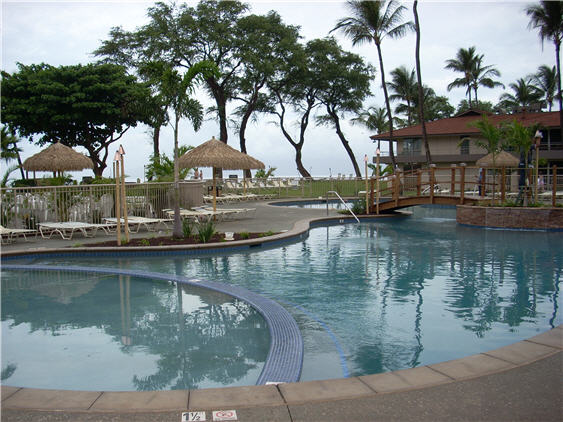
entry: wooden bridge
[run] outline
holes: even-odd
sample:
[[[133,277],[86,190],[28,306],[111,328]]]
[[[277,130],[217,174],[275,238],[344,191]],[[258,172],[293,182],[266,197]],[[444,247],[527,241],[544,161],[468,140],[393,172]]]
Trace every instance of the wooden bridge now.
[[[497,200],[503,203],[508,196],[517,199],[518,187],[511,189],[511,178],[515,177],[520,169],[487,169],[492,174],[487,179],[485,171],[482,178],[477,179],[478,169],[473,167],[459,166],[453,165],[447,168],[439,168],[432,166],[427,169],[421,169],[405,172],[397,170],[394,174],[370,179],[369,202],[370,206],[369,213],[374,214],[384,213],[411,206],[426,204],[455,205],[484,203]],[[557,183],[557,168],[553,165],[551,183],[551,194],[543,198],[549,200],[555,207]],[[537,203],[537,186],[533,189],[532,172],[528,170],[526,176],[529,182],[525,194],[530,201],[534,192]],[[466,177],[467,172],[470,176]]]

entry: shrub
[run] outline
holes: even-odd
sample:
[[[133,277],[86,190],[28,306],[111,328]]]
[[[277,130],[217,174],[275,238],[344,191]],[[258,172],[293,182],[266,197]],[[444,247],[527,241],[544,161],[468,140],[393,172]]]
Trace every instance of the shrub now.
[[[241,239],[245,240],[250,238],[250,233],[248,232],[242,232],[239,234]]]
[[[215,227],[212,221],[211,220],[207,222],[199,225],[198,230],[199,240],[203,243],[207,243],[215,233]]]
[[[194,227],[194,223],[188,219],[184,219],[182,222],[182,228],[184,237],[187,238],[192,236]]]
[[[150,244],[149,240],[147,239],[141,239],[140,242],[141,245],[144,246],[149,246]]]

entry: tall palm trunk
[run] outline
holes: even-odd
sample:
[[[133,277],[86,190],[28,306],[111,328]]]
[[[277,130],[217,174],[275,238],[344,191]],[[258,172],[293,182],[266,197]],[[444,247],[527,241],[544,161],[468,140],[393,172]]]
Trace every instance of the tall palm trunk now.
[[[428,165],[432,164],[432,160],[428,142],[424,114],[424,99],[420,61],[420,29],[417,8],[418,0],[415,0],[413,6],[413,10],[415,22],[416,42],[415,57],[416,61],[416,65],[418,88],[418,109],[419,121],[421,122],[423,142],[425,147],[426,159]]]
[[[397,165],[394,153],[393,144],[393,121],[390,104],[389,97],[386,86],[385,75],[382,56],[381,48],[380,43],[376,43],[378,54],[380,66],[380,70],[382,83],[386,105],[387,112],[389,121],[389,133],[390,137],[389,144],[389,149],[393,167],[393,173]]]
[[[563,138],[563,105],[562,88],[561,81],[560,58],[560,46],[561,42],[556,40],[555,45],[556,56],[557,76],[559,103],[560,129],[560,134],[562,140]]]

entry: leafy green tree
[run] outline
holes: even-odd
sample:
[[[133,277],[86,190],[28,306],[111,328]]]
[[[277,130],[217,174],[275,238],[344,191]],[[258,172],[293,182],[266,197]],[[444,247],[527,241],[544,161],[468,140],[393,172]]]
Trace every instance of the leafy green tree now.
[[[525,108],[537,105],[541,100],[543,95],[540,89],[535,86],[530,78],[526,77],[527,78],[520,78],[514,83],[509,84],[509,87],[513,90],[514,94],[508,93],[503,93],[499,99],[502,107],[512,112],[516,112],[520,108]]]
[[[358,113],[362,106],[364,100],[370,93],[370,84],[375,70],[370,66],[365,64],[362,58],[355,54],[343,51],[333,38],[312,40],[308,45],[308,50],[311,57],[311,71],[315,74],[320,87],[317,93],[320,102],[324,107],[327,114],[322,114],[317,117],[318,122],[332,126],[336,132],[351,161],[357,177],[363,177],[352,149],[342,129],[341,117],[348,113]]]
[[[111,64],[93,64],[55,67],[46,64],[28,65],[18,64],[18,71],[12,74],[3,72],[2,97],[2,120],[18,132],[20,136],[29,137],[40,135],[34,142],[41,146],[59,141],[71,147],[81,146],[85,148],[94,164],[94,174],[100,178],[105,168],[110,145],[119,140],[128,129],[145,120],[146,116],[140,106],[142,99],[150,94],[146,86],[137,82],[135,77],[127,75],[123,67]]]
[[[297,169],[303,177],[310,179],[311,175],[306,169],[302,161],[302,150],[305,140],[305,136],[313,110],[319,106],[320,102],[317,95],[320,88],[319,80],[312,70],[310,44],[305,47],[297,43],[287,57],[285,62],[278,70],[275,75],[267,81],[269,96],[268,101],[260,111],[271,113],[277,117],[277,123],[285,138],[295,150],[295,160]],[[288,127],[293,123],[288,121],[288,114],[291,110],[296,114],[299,131],[298,136],[292,136]]]
[[[557,89],[557,71],[555,66],[551,67],[545,65],[541,65],[536,73],[530,76],[530,78],[537,87],[542,90],[549,111],[551,112],[553,103],[557,95],[556,91]]]
[[[563,38],[563,1],[547,1],[543,0],[536,4],[527,6],[525,10],[530,19],[528,28],[532,28],[537,29],[543,46],[544,40],[548,39],[553,41],[555,48],[556,59],[558,92],[561,133],[561,139],[563,139],[563,101],[561,79],[560,56],[560,49]]]
[[[520,156],[524,156],[525,168],[528,168],[528,155],[533,143],[533,137],[537,128],[534,126],[526,127],[516,120],[510,122],[503,125],[501,129],[503,138],[504,138],[506,143],[517,151]]]
[[[451,117],[454,113],[455,109],[450,103],[447,97],[443,96],[436,96],[433,90],[430,90],[433,92],[426,95],[424,99],[424,117],[426,121],[432,121]]]
[[[237,122],[241,153],[247,153],[246,138],[246,128],[257,111],[264,108],[268,97],[264,92],[267,80],[273,76],[285,61],[288,54],[298,41],[299,35],[298,28],[283,23],[279,15],[272,10],[265,16],[252,15],[241,18],[237,23],[237,29],[241,35],[239,39],[239,47],[236,54],[241,63],[241,70],[234,78],[234,91],[232,97],[243,104],[236,109],[235,113],[241,120]],[[245,170],[246,177],[251,177],[250,170]]]
[[[474,102],[472,108],[466,99],[462,99],[459,103],[455,112],[456,116],[457,115],[470,110],[473,109],[481,111],[490,112],[494,112],[494,107],[491,102],[483,101]]]
[[[347,6],[353,16],[340,19],[333,30],[342,30],[346,36],[352,39],[353,45],[356,45],[373,42],[376,46],[378,52],[380,73],[388,117],[389,131],[390,139],[393,139],[393,121],[385,76],[381,47],[381,43],[385,37],[396,38],[400,38],[413,28],[412,22],[403,22],[402,14],[407,9],[394,0],[369,1],[361,0],[348,0]],[[393,164],[393,168],[397,167],[394,154],[392,142],[389,142],[390,154]]]
[[[264,169],[258,169],[255,174],[255,178],[263,179],[267,179],[274,176],[274,171],[278,169],[276,167],[272,167],[270,166],[266,172]]]

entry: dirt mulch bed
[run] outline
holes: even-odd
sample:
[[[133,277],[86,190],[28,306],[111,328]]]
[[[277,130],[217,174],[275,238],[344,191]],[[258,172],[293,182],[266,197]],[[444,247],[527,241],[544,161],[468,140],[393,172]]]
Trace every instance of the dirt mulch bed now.
[[[120,247],[159,246],[205,244],[200,241],[199,236],[193,236],[186,238],[176,238],[169,236],[165,236],[163,237],[131,238],[129,243],[122,242]],[[277,233],[247,233],[243,235],[234,232],[233,240],[244,240],[260,238],[267,236],[270,236]],[[117,241],[115,240],[97,243],[86,243],[81,245],[81,247],[117,247]],[[211,237],[211,239],[206,243],[217,243],[221,242],[226,243],[231,242],[225,240],[225,235],[222,233],[217,233]]]

